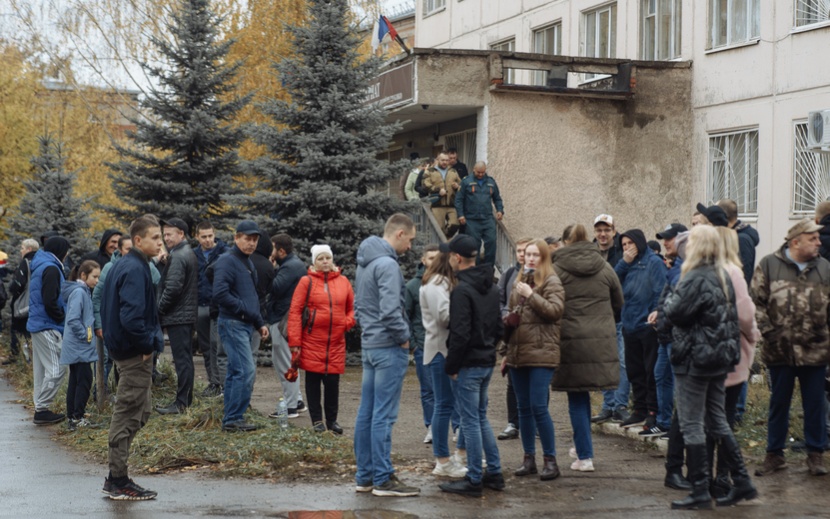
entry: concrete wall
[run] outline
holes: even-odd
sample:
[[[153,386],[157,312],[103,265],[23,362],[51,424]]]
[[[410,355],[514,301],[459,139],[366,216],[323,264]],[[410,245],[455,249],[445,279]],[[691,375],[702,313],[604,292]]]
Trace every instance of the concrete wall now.
[[[635,98],[629,102],[514,93],[493,93],[489,102],[488,171],[499,181],[505,201],[507,225],[513,235],[545,236],[560,233],[568,223],[579,222],[590,226],[598,213],[610,213],[616,218],[618,230],[641,227],[650,237],[673,221],[689,222],[690,201],[698,188],[692,166],[692,141],[687,137],[693,120],[691,109],[691,72],[688,68],[654,69],[637,67],[637,92]]]

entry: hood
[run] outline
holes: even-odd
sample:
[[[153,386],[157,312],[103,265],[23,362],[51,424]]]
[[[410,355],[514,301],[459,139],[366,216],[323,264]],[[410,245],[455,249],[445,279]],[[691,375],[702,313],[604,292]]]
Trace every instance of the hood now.
[[[82,290],[86,289],[88,292],[88,288],[85,283],[77,281],[63,281],[61,288],[61,295],[64,301],[69,301],[69,298],[72,293],[78,290]]]
[[[333,271],[328,273],[328,277],[326,277],[326,273],[318,272],[312,269],[314,268],[310,266],[307,270],[308,276],[325,281],[326,280],[333,280],[341,275],[339,268],[335,268]]]
[[[620,241],[624,237],[628,237],[636,246],[638,250],[638,254],[637,259],[642,259],[648,251],[647,240],[642,230],[638,229],[632,229],[621,234]]]
[[[106,229],[103,234],[101,240],[99,244],[99,251],[103,254],[107,255],[106,249],[106,245],[108,242],[114,235],[123,236],[122,232],[116,229]]]
[[[255,252],[269,259],[273,250],[273,245],[271,241],[270,237],[266,232],[261,232],[260,235]]]
[[[116,249],[111,257],[110,262],[114,263],[121,258],[121,255],[120,250]]]
[[[70,244],[65,238],[58,236],[48,237],[44,245],[43,250],[52,254],[62,262],[66,256],[70,248]]]
[[[482,264],[463,270],[457,272],[457,276],[460,282],[468,283],[474,287],[480,294],[486,294],[493,285],[494,268],[492,264]]]
[[[365,268],[373,261],[381,257],[387,256],[397,261],[398,257],[395,251],[389,243],[383,239],[377,236],[371,236],[362,242],[357,253],[357,260],[358,266]]]
[[[603,269],[607,263],[605,259],[600,255],[597,245],[586,241],[574,243],[556,251],[554,258],[554,264],[556,268],[560,268],[565,271],[576,276],[585,277],[594,275]]]
[[[760,237],[756,229],[751,226],[751,225],[738,221],[734,228],[736,232],[742,235],[749,236],[752,240],[754,246],[756,247],[760,242]],[[822,220],[821,225],[825,225],[830,224],[830,217],[826,217]]]

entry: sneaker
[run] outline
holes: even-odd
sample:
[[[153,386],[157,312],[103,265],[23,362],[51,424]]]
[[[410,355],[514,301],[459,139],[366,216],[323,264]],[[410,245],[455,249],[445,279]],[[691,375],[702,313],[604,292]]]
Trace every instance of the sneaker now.
[[[571,447],[569,450],[569,457],[573,459],[578,459],[578,455],[575,447]]]
[[[642,438],[655,437],[661,437],[668,434],[668,430],[658,425],[654,425],[653,427],[649,428],[645,428],[637,434]]]
[[[657,439],[663,441],[668,441],[670,438],[670,436],[668,432],[666,432]]]
[[[647,416],[641,413],[635,412],[630,415],[627,420],[625,420],[620,423],[620,427],[627,429],[631,427],[642,426],[646,420]]]
[[[615,423],[621,423],[627,420],[630,416],[626,408],[621,407],[613,412],[612,416],[611,421]]]
[[[515,439],[519,437],[519,431],[514,424],[508,423],[506,428],[498,435],[498,440],[502,440]]]
[[[292,408],[288,408],[290,409],[287,409],[287,418],[290,419],[298,418],[299,416],[297,409]],[[276,410],[274,414],[279,413]],[[276,415],[275,418],[277,417]]]
[[[201,397],[206,398],[213,398],[218,396],[222,394],[222,387],[218,384],[212,383],[201,393]]]
[[[181,414],[184,412],[184,408],[179,406],[175,402],[165,407],[156,407],[157,412],[162,415],[172,415]]]
[[[56,424],[62,422],[66,418],[64,414],[55,413],[50,410],[44,411],[36,411],[34,415],[33,423],[36,425],[49,425]]]
[[[590,422],[597,424],[603,423],[611,420],[614,414],[612,410],[608,409],[603,409],[599,414],[592,417]]]
[[[77,421],[73,419],[68,419],[67,422],[67,430],[70,431],[76,431],[77,429],[77,425],[76,423]]]
[[[126,485],[122,486],[111,485],[111,489],[109,493],[109,498],[114,500],[137,501],[151,500],[157,497],[157,492],[143,488],[130,479]]]
[[[761,467],[757,468],[754,474],[759,477],[765,476],[777,471],[782,470],[787,468],[786,460],[783,455],[768,452]]]
[[[806,461],[807,466],[811,475],[816,476],[820,476],[827,475],[828,472],[824,465],[823,460],[823,453],[819,452],[809,452]]]
[[[370,482],[366,483],[362,483],[358,482],[355,488],[356,492],[361,493],[367,493],[372,492],[373,488],[373,484]]]
[[[409,497],[418,496],[420,493],[420,489],[416,487],[407,486],[395,477],[390,477],[387,481],[380,485],[374,486],[371,493],[376,496],[389,497]]]
[[[101,492],[108,495],[113,491],[113,487],[114,487],[109,477],[106,477]]]
[[[466,467],[467,465],[467,461],[466,456],[461,456],[457,450],[455,453],[450,456],[450,461],[451,461],[457,465],[462,467]]]
[[[257,430],[258,426],[248,423],[243,420],[222,425],[222,431],[227,432],[249,432]]]
[[[495,474],[485,473],[482,478],[482,482],[483,486],[493,490],[500,491],[504,490],[505,486],[505,481],[502,473],[500,472]]]
[[[432,444],[433,440],[433,437],[431,425],[427,428],[427,432],[423,441],[424,444]]]
[[[470,497],[482,497],[483,483],[481,482],[475,484],[470,479],[465,477],[463,480],[438,485],[440,489],[445,492],[463,495]]]
[[[570,467],[571,470],[583,472],[594,472],[594,467],[591,459],[580,460],[578,459],[572,463]]]
[[[315,422],[313,425],[313,431],[317,433],[322,433],[327,431],[326,427],[324,423],[322,422]]]
[[[298,400],[297,407],[298,414],[299,413],[301,413],[307,411],[307,407],[306,406],[302,400]]]
[[[464,466],[459,465],[455,462],[454,458],[450,458],[447,462],[443,463],[439,461],[436,461],[436,465],[432,472],[433,475],[454,478],[463,478],[467,473],[468,469]]]

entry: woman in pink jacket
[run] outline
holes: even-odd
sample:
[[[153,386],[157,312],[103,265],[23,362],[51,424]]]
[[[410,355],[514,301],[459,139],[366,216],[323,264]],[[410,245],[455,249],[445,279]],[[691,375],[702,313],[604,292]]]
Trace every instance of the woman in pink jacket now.
[[[722,239],[722,246],[728,273],[735,291],[739,325],[741,336],[741,354],[739,363],[735,366],[735,370],[727,375],[725,383],[725,410],[728,424],[734,430],[737,412],[737,404],[741,391],[742,384],[748,380],[750,367],[753,363],[756,349],[755,345],[760,335],[755,319],[755,306],[748,291],[739,254],[739,243],[737,234],[734,230],[724,227],[716,227]],[[719,450],[716,476],[711,486],[711,491],[715,497],[721,497],[727,494],[731,487],[728,470],[721,461],[722,457]],[[711,468],[714,452],[714,443],[711,438],[707,441],[709,448],[709,460]]]

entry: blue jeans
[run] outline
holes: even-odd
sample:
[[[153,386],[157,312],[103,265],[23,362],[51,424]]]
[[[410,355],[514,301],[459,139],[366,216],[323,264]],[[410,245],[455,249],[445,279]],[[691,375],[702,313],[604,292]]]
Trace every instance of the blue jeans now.
[[[253,325],[236,320],[219,317],[218,323],[218,332],[227,355],[228,362],[224,388],[224,415],[222,423],[226,425],[243,420],[244,414],[249,406],[254,383],[255,365],[251,349],[251,337],[254,332]]]
[[[363,373],[360,403],[356,420],[354,438],[354,448],[357,466],[356,479],[358,485],[382,485],[394,474],[391,459],[391,433],[398,416],[402,387],[409,360],[408,349],[395,345],[391,347],[363,349],[362,354]]]
[[[769,405],[768,434],[767,452],[779,454],[783,454],[789,427],[789,415],[795,379],[799,380],[804,418],[804,437],[808,452],[823,452],[827,446],[827,440],[825,408],[826,404],[824,388],[826,366],[776,366],[768,368],[772,386]]]
[[[420,388],[420,395],[425,428],[431,426],[434,409],[434,398],[432,378],[431,372],[429,368],[423,364],[423,347],[417,347],[413,350],[413,354],[416,370],[416,375],[418,379]]]
[[[567,392],[568,398],[569,412],[573,433],[574,442],[579,460],[593,459],[593,455],[591,429],[591,413],[590,394],[587,392]]]
[[[446,360],[442,353],[437,353],[427,366],[433,383],[434,399],[434,413],[432,418],[433,444],[433,453],[435,457],[441,458],[449,456],[448,428],[451,422],[454,429],[458,428],[459,421],[455,395],[457,390],[457,382],[451,379],[445,372],[445,366]],[[463,434],[458,436],[457,449],[465,449],[465,443]]]
[[[671,344],[663,345],[658,345],[657,359],[654,372],[658,404],[658,411],[655,423],[667,431],[670,427],[673,407],[674,389],[674,377],[670,360],[671,348]]]
[[[617,389],[607,390],[603,391],[603,401],[602,410],[613,410],[621,408],[627,408],[629,402],[630,386],[627,374],[625,360],[625,348],[622,333],[622,327],[621,323],[617,323],[616,328],[617,336],[618,352],[620,367],[620,382]]]
[[[493,367],[471,367],[460,369],[457,380],[458,384],[456,394],[461,422],[461,433],[464,437],[467,448],[467,477],[473,484],[479,484],[482,479],[482,463],[481,456],[483,450],[487,463],[487,473],[491,475],[501,473],[500,457],[494,434],[487,418],[488,396],[488,388],[493,371]]]
[[[550,385],[554,372],[554,368],[531,367],[533,368],[510,368],[510,374],[517,400],[519,415],[519,427],[524,453],[531,455],[535,454],[535,436],[538,428],[544,456],[556,456],[554,427],[548,408]],[[470,449],[468,445],[468,460]]]

